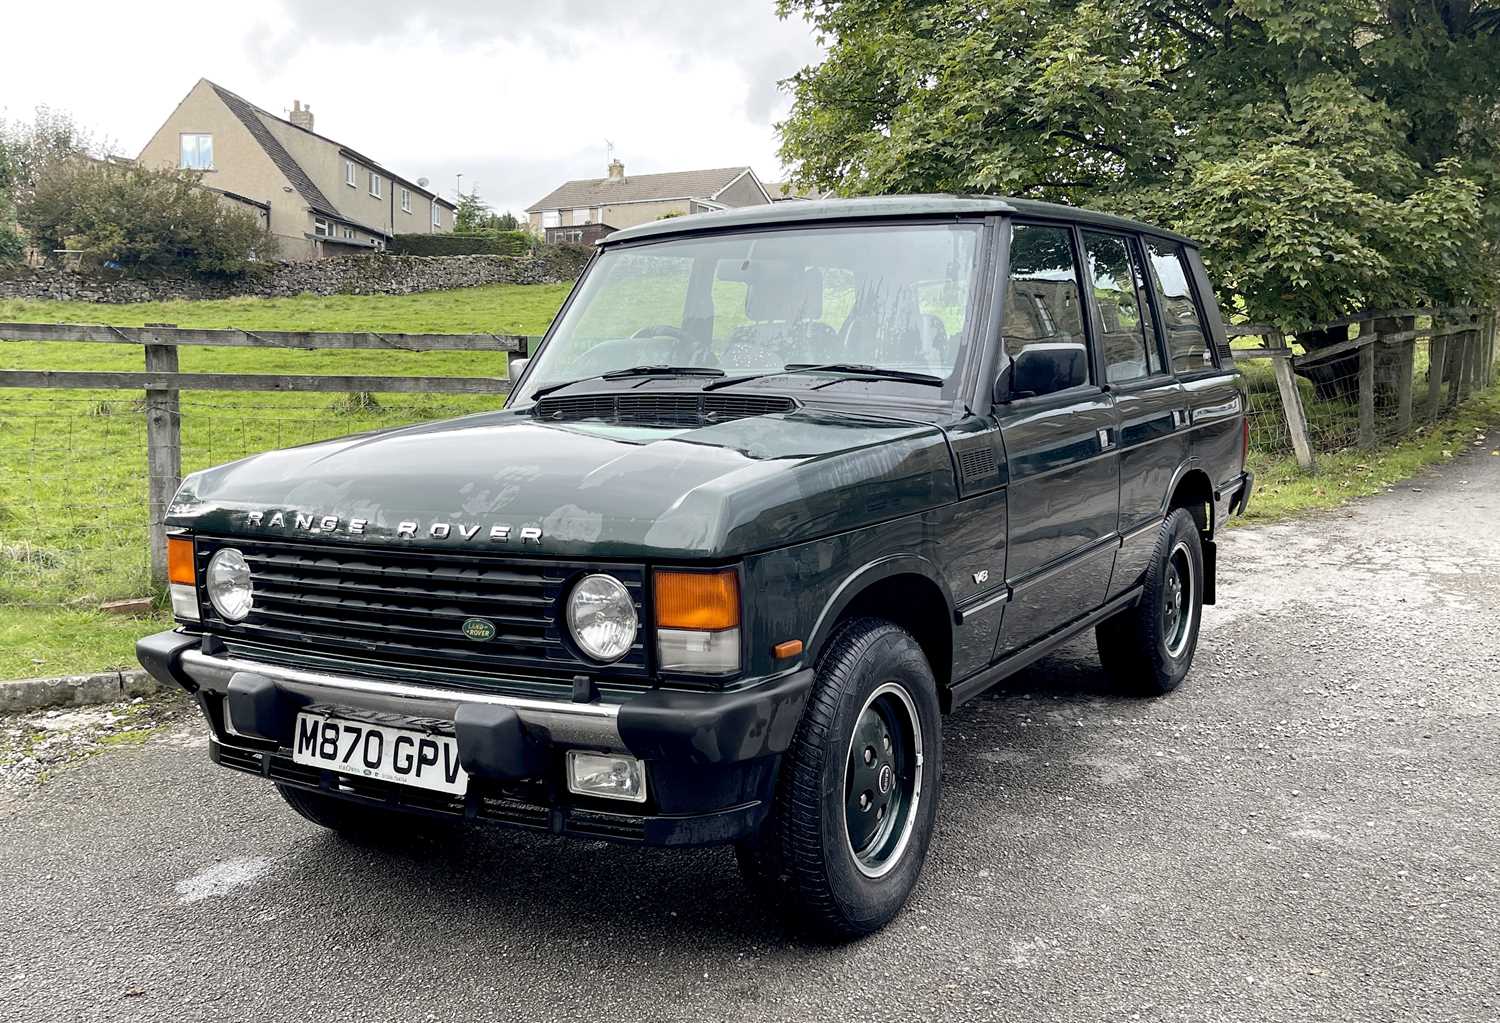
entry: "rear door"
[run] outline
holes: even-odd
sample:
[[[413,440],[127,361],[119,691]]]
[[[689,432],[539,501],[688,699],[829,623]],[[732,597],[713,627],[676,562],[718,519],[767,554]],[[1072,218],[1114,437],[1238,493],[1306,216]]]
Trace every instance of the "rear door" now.
[[[1114,597],[1140,582],[1153,549],[1167,493],[1188,453],[1186,394],[1170,372],[1156,324],[1158,319],[1139,240],[1121,232],[1083,231],[1092,304],[1107,384],[1114,397],[1117,435],[1119,439],[1121,486],[1118,528],[1122,541],[1107,595]]]
[[[1002,657],[1089,613],[1103,602],[1118,544],[1119,467],[1113,401],[1101,384],[1098,364],[1089,341],[1077,231],[1068,225],[1012,223],[1001,333],[1004,356],[1014,363],[1012,380],[1018,385],[1009,404],[995,407],[1009,472],[1007,583],[1013,594],[1003,618],[996,653]],[[1018,371],[1023,365],[1052,367],[1047,373]]]
[[[1242,441],[1240,418],[1244,411],[1240,383],[1231,358],[1224,356],[1213,342],[1215,331],[1209,319],[1219,316],[1195,252],[1175,241],[1146,237],[1145,244],[1148,266],[1156,289],[1170,366],[1182,387],[1190,426],[1189,456],[1208,473],[1216,488],[1230,482],[1239,471]]]

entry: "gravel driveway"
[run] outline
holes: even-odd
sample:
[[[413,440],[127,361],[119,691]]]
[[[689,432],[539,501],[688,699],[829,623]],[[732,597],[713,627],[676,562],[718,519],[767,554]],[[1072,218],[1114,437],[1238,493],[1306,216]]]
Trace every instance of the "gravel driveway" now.
[[[1196,668],[1181,692],[1152,703],[1111,697],[1087,642],[1049,659],[951,718],[940,832],[912,906],[884,933],[844,949],[796,942],[746,896],[727,850],[663,853],[489,830],[380,850],[348,845],[293,816],[267,785],[210,767],[198,722],[179,718],[142,745],[113,747],[0,799],[0,1002],[7,1020],[639,1019],[1416,1020],[1488,1021],[1500,1017],[1500,463],[1488,443],[1433,474],[1349,509],[1298,524],[1233,531],[1221,547],[1220,607],[1209,609]]]

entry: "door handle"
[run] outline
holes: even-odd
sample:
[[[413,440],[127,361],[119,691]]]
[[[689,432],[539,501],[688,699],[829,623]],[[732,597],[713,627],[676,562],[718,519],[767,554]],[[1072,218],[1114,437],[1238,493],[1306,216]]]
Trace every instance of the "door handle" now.
[[[1106,451],[1113,447],[1112,432],[1109,428],[1101,428],[1097,431],[1097,435],[1100,445],[1101,452]]]

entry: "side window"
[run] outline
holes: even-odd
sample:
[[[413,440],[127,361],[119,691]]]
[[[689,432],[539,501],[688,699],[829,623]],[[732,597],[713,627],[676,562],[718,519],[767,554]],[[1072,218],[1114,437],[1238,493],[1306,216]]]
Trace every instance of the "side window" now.
[[[1151,239],[1147,244],[1151,274],[1163,320],[1162,326],[1173,371],[1179,374],[1192,373],[1215,367],[1214,356],[1208,341],[1201,317],[1188,282],[1188,272],[1181,246]]]
[[[1072,232],[1069,228],[1014,223],[1011,230],[1010,271],[1006,291],[1002,341],[1006,355],[1014,362],[1011,389],[1017,397],[1046,394],[1091,382]]]
[[[1122,236],[1085,232],[1084,237],[1093,297],[1101,315],[1103,327],[1102,346],[1108,383],[1121,383],[1139,379],[1163,371],[1149,307],[1144,298],[1140,269],[1128,240]]]

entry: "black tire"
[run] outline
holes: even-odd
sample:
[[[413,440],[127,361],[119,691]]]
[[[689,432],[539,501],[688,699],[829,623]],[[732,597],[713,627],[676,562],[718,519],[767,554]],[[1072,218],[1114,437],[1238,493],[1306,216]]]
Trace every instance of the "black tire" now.
[[[1201,534],[1193,514],[1185,508],[1174,508],[1163,521],[1145,577],[1144,591],[1140,601],[1096,626],[1096,640],[1102,664],[1122,690],[1142,696],[1161,696],[1179,687],[1191,667],[1201,624],[1204,575]]]
[[[423,825],[435,823],[420,816],[349,801],[314,791],[278,784],[277,791],[290,807],[310,822],[333,831],[346,838],[362,843],[393,842],[409,837]]]
[[[941,786],[942,752],[941,715],[933,673],[921,647],[907,631],[883,620],[862,618],[841,627],[819,662],[816,681],[792,745],[783,759],[771,816],[756,837],[736,846],[738,862],[752,892],[769,898],[794,927],[820,940],[850,940],[879,930],[899,912],[917,882],[931,839]]]

